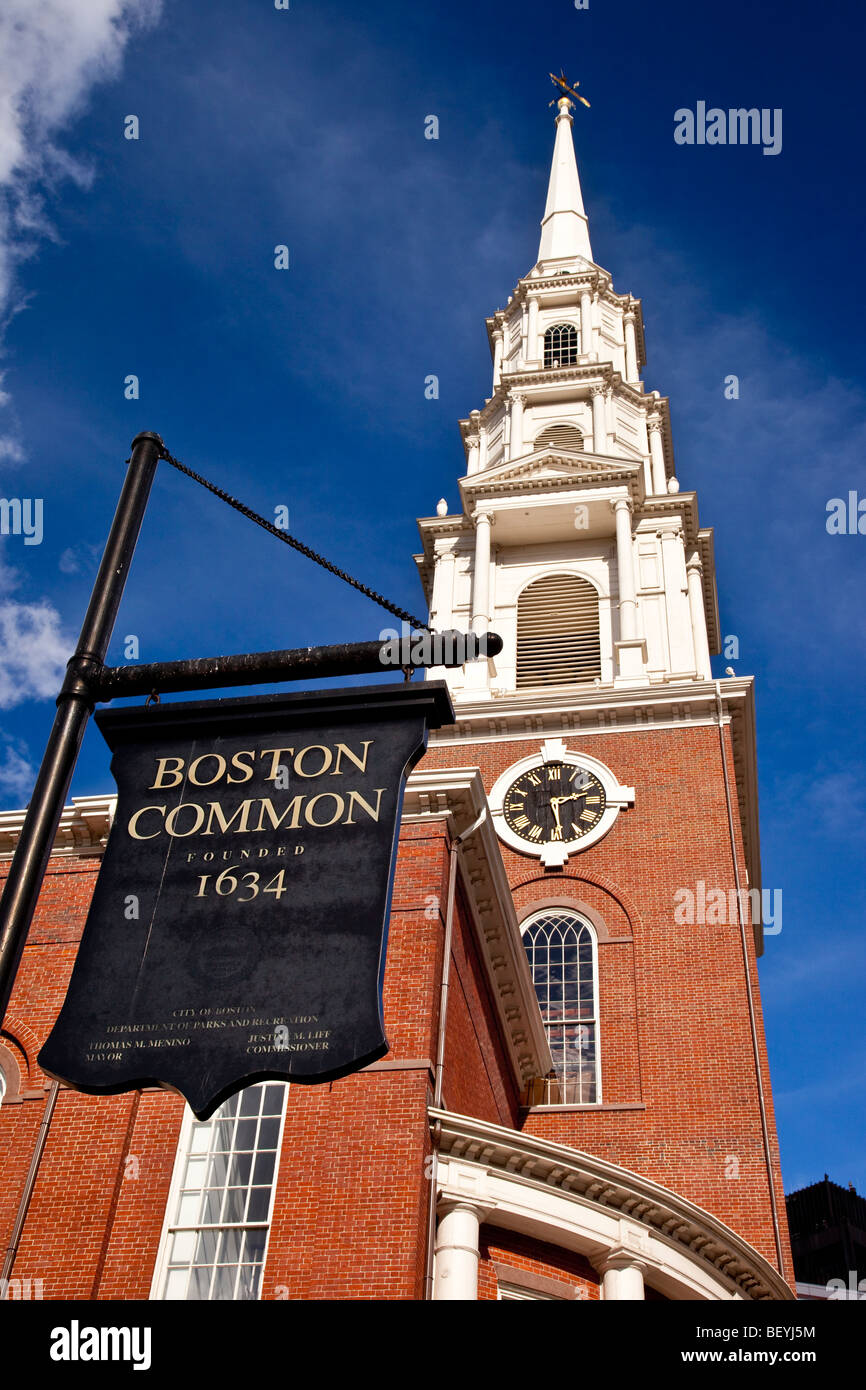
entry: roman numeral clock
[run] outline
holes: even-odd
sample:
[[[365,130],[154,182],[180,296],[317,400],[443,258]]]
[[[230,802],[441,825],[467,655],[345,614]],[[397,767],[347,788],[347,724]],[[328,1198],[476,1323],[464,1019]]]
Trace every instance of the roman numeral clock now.
[[[614,773],[600,761],[585,754],[569,750],[562,739],[549,739],[540,745],[539,752],[512,765],[496,780],[489,799],[495,827],[500,838],[518,852],[538,856],[545,868],[562,868],[571,854],[582,851],[600,840],[612,829],[620,810],[634,803],[634,789],[620,785]]]

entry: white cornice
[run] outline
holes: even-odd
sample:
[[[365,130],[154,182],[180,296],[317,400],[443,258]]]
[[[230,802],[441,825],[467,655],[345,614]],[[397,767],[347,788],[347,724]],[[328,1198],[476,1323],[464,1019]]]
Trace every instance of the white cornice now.
[[[103,853],[116,807],[116,795],[107,795],[72,798],[72,803],[63,810],[52,854],[61,857],[92,857]],[[26,809],[0,812],[0,860],[11,858],[17,845],[26,815]]]
[[[750,677],[740,678],[726,678],[719,682],[725,710],[731,714],[731,730],[737,799],[750,887],[760,891],[762,887],[759,816],[754,680]],[[764,937],[762,921],[752,924],[757,956],[763,953]]]
[[[591,1252],[599,1263],[624,1232],[627,1248],[662,1280],[666,1277],[679,1286],[679,1296],[706,1297],[739,1297],[751,1300],[792,1300],[796,1297],[779,1272],[743,1238],[706,1210],[650,1179],[588,1153],[540,1137],[451,1112],[431,1109],[429,1116],[442,1166],[443,1199],[450,1200],[449,1185],[454,1187],[454,1198],[492,1206],[491,1220],[524,1229],[536,1213],[539,1227],[546,1222],[548,1231],[561,1212],[563,1236],[581,1229],[598,1243]]]
[[[503,371],[497,393],[481,413],[482,417],[498,398],[503,402],[514,388],[518,388],[531,393],[533,387],[543,388],[564,383],[577,385],[598,383],[627,397],[637,406],[646,406],[647,398],[641,383],[634,384],[626,381],[610,361],[596,361],[558,368],[541,367],[534,370],[524,369],[512,372]]]
[[[529,489],[535,494],[545,495],[577,487],[614,487],[625,484],[635,505],[640,507],[644,498],[644,472],[642,461],[589,453],[568,454],[549,447],[539,452],[530,451],[477,473],[463,476],[458,482],[465,509],[469,512],[477,499],[525,493]]]
[[[700,527],[696,492],[691,491],[657,496],[646,496],[642,462],[591,453],[567,454],[548,449],[538,453],[529,452],[457,480],[465,512],[417,519],[424,548],[423,556],[415,556],[428,602],[432,591],[432,565],[436,540],[442,538],[472,537],[472,526],[468,516],[480,500],[520,498],[529,490],[548,504],[552,495],[579,488],[627,485],[635,509],[634,524],[679,520],[686,545],[697,549],[701,557],[703,600],[711,654],[721,651],[721,634],[716,581],[713,529]]]
[[[557,369],[541,368],[510,373],[503,371],[499,384],[477,414],[481,423],[488,424],[499,409],[504,405],[513,389],[526,390],[531,396],[533,387],[542,390],[565,385],[573,387],[589,386],[599,384],[628,398],[634,406],[645,408],[649,399],[643,390],[643,383],[633,384],[626,382],[610,361],[583,362]],[[460,426],[465,439],[467,421],[461,421]]]
[[[577,298],[582,290],[588,289],[618,310],[631,309],[635,315],[641,361],[645,362],[645,345],[642,301],[626,293],[619,293],[614,289],[610,272],[594,263],[588,263],[583,267],[564,274],[543,273],[536,275],[532,273],[518,282],[505,308],[498,310],[485,321],[492,355],[493,349],[493,335],[507,317],[523,304],[530,295],[538,295],[543,298],[549,293],[559,296],[565,290],[574,290]]]
[[[458,851],[464,890],[472,912],[479,950],[487,971],[503,1037],[510,1054],[518,1090],[535,1077],[548,1075],[553,1065],[517,921],[513,900],[479,769],[475,768],[421,769],[409,776],[403,803],[402,824],[418,824],[434,818],[450,817],[458,834],[468,828],[485,809],[489,814]]]
[[[697,532],[696,545],[702,561],[702,583],[704,602],[704,608],[707,624],[709,647],[711,654],[717,655],[721,653],[722,642],[715,565],[714,542],[714,532],[712,528],[702,528]]]

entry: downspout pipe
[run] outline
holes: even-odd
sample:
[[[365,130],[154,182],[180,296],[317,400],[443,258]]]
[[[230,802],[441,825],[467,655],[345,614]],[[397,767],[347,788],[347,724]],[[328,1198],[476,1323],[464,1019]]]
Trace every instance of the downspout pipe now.
[[[449,868],[441,980],[437,1045],[434,1078],[434,1090],[433,1109],[441,1109],[444,1083],[444,1062],[454,914],[458,853],[464,842],[482,825],[488,814],[486,803],[477,819],[460,836],[455,836],[449,819]],[[428,1205],[427,1242],[424,1300],[429,1302],[433,1296],[433,1270],[436,1222],[439,1126],[438,1121],[433,1133],[433,1146]]]
[[[43,1155],[60,1087],[60,1083],[55,1080],[49,1086],[41,1122],[15,1219],[9,1243],[6,1249],[0,1281],[0,1289],[5,1290],[12,1271],[25,1224]]]
[[[721,758],[725,791],[730,841],[737,899],[737,906],[747,997],[751,1038],[757,1085],[764,1155],[767,1172],[778,1271],[784,1276],[784,1269],[781,1232],[777,1206],[777,1197],[773,1170],[765,1092],[763,1082],[748,945],[747,929],[744,917],[731,788],[723,721],[724,710],[720,679],[715,679],[715,685]]]

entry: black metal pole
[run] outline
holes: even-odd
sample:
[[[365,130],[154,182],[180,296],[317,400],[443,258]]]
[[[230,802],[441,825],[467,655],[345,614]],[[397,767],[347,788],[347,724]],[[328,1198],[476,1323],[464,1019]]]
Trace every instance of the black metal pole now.
[[[162,694],[196,690],[358,674],[383,674],[394,670],[440,666],[451,668],[462,665],[468,660],[499,655],[504,643],[497,633],[465,634],[457,633],[419,633],[419,637],[429,640],[429,656],[407,653],[407,668],[401,667],[402,657],[388,657],[389,644],[375,641],[200,658],[181,661],[105,668],[91,687],[96,702],[153,693]]]
[[[163,444],[158,435],[145,431],[134,439],[127,472],[79,638],[57,701],[57,712],[0,903],[0,1021],[4,1018],[86,726],[94,701],[90,686],[101,672]]]

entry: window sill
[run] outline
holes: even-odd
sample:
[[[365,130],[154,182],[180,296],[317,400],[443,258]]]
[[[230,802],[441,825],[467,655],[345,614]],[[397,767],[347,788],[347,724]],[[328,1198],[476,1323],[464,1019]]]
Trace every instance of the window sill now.
[[[647,1107],[645,1102],[602,1103],[562,1104],[524,1106],[520,1107],[523,1113],[528,1114],[560,1112],[638,1111],[645,1111]]]

